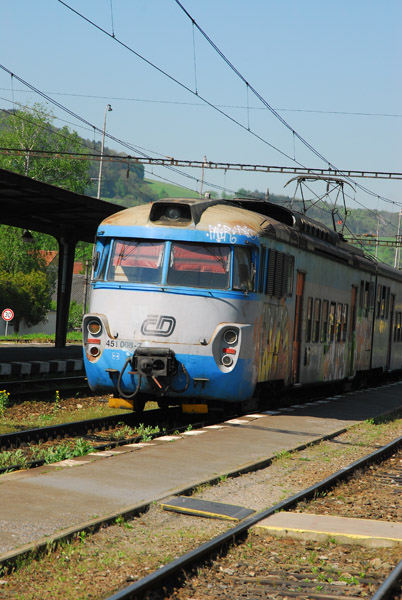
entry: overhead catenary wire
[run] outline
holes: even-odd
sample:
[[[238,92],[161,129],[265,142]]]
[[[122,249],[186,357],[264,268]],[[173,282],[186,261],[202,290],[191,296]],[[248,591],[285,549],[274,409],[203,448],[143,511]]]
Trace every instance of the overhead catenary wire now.
[[[23,80],[22,78],[13,73],[12,75],[21,83],[48,101],[78,120],[84,123],[91,128],[91,130],[98,132],[99,134],[103,134],[102,129],[93,124],[90,123],[85,119],[60,103],[54,100],[46,94],[28,82]],[[145,158],[151,158],[146,154],[137,147],[114,136],[109,133],[105,132],[106,137],[134,152],[136,152]],[[168,165],[161,165],[172,171],[186,178],[198,181],[196,177],[180,171],[175,167]],[[218,189],[223,189],[222,186],[209,182],[204,182],[210,187]],[[8,68],[1,64],[0,65],[0,69],[1,69],[10,74],[12,73]]]
[[[148,59],[110,33],[93,21],[69,5],[63,0],[57,1],[78,16],[110,38],[153,68],[184,89],[204,102],[210,107],[218,112],[265,144],[300,166],[305,166],[258,134],[219,108],[203,96],[193,90]],[[249,83],[220,50],[214,42],[212,41],[178,0],[174,0],[186,14],[191,21],[230,67],[243,81],[249,85],[250,89],[263,104],[278,118],[280,122],[296,136],[299,141],[318,157],[322,160],[333,170],[342,176],[343,172],[334,165],[319,152],[306,140],[291,127],[263,97]],[[353,183],[360,189],[371,196],[378,197],[385,201],[392,202],[391,200],[375,193],[360,184]],[[346,175],[345,179],[350,179]]]
[[[82,98],[107,100],[114,101],[124,101],[144,103],[154,103],[158,104],[205,107],[205,103],[199,102],[188,102],[173,100],[141,98],[118,96],[105,96],[93,94],[81,94],[69,92],[59,92],[47,90],[45,93],[55,96],[66,96]],[[279,112],[289,112],[337,115],[394,118],[402,118],[402,114],[392,113],[382,113],[342,111],[311,109],[281,107],[276,107],[275,110]],[[261,106],[220,104],[215,104],[219,108],[225,108],[255,111],[261,111],[268,110],[265,106]],[[21,88],[13,91],[20,93],[30,93],[26,90]],[[12,91],[12,89],[0,87],[0,90],[7,91]]]
[[[247,87],[261,102],[280,122],[286,128],[306,147],[314,154],[339,174],[345,176],[346,180],[351,180],[351,178],[343,174],[343,171],[339,169],[334,165],[315,148],[288,123],[265,99],[249,82],[240,72],[213,41],[190,14],[179,0],[173,0],[186,15],[201,34],[229,67],[240,79]],[[382,200],[389,200],[382,197],[363,186],[359,184],[354,184],[366,193],[373,196],[381,197]],[[294,157],[294,162],[299,164]]]
[[[205,165],[205,162],[199,163],[199,161],[177,161],[174,159],[153,159],[146,154],[130,144],[127,147],[141,153],[144,160],[139,157],[111,155],[104,155],[104,159],[127,164],[128,160],[134,160],[138,162],[147,162],[162,166],[168,166],[172,164],[179,163],[183,166],[196,166]],[[248,165],[224,163],[213,163],[210,161],[206,164],[215,168],[224,168],[225,172],[232,168],[241,168],[260,171],[272,169],[275,172],[280,172],[284,173],[297,172],[297,168],[278,167],[259,165]],[[96,149],[97,154],[70,152],[64,151],[42,151],[30,149],[30,152],[38,156],[42,155],[46,158],[57,154],[70,157],[90,159],[99,159],[100,155]],[[402,173],[386,173],[354,172],[354,176],[369,176],[389,178],[398,178],[402,177]],[[31,120],[21,115],[14,109],[10,111],[3,109],[9,115],[32,124],[35,124]],[[68,139],[68,137],[52,128],[39,124],[35,123],[36,125],[52,134]],[[227,189],[226,184],[222,187],[217,184],[206,182],[210,187],[235,194],[233,190]],[[23,149],[0,148],[4,152],[11,152],[22,153]],[[185,175],[192,179],[198,184],[200,179],[185,174],[176,169],[176,172],[181,175]],[[84,142],[80,142],[83,148],[94,149]],[[354,198],[347,196],[362,207],[366,208],[363,204],[359,202]],[[308,169],[308,171],[317,173],[318,169]],[[396,205],[401,206],[401,204],[390,200],[389,202]],[[192,191],[197,191],[184,185],[183,187]],[[24,108],[30,108],[20,103],[16,103]],[[170,183],[177,184],[171,180],[164,179]],[[153,151],[147,151],[161,155]],[[387,222],[393,227],[393,223]],[[120,141],[121,145],[126,143]],[[31,109],[36,112],[35,108]],[[91,126],[95,129],[95,125]],[[113,136],[109,136],[116,140]]]

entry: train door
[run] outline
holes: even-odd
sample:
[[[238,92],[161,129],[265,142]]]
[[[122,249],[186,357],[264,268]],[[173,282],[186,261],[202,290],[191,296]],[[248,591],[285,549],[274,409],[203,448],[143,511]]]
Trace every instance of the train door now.
[[[293,343],[292,354],[292,382],[298,382],[300,373],[300,350],[301,336],[302,314],[303,298],[305,278],[305,273],[299,271],[297,272],[296,291],[296,297],[294,323]]]
[[[349,346],[348,376],[354,375],[354,364],[356,341],[356,337],[355,333],[356,329],[356,320],[357,312],[356,314],[357,292],[357,287],[352,285],[351,315],[350,319],[349,340],[348,338]]]
[[[395,299],[395,295],[391,294],[389,314],[389,334],[387,354],[387,358],[385,368],[386,370],[390,370],[391,362],[391,356],[393,336],[393,329],[394,313]]]

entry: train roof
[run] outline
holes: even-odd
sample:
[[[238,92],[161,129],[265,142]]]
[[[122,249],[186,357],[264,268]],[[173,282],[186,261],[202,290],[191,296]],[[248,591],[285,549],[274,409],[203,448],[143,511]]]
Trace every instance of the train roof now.
[[[125,209],[113,214],[103,220],[100,226],[115,226],[170,227],[209,231],[211,227],[225,226],[229,228],[246,227],[257,237],[270,237],[299,248],[317,253],[371,272],[382,271],[390,276],[392,271],[398,278],[398,272],[390,267],[379,265],[361,250],[346,242],[341,234],[305,215],[286,207],[263,200],[246,198],[235,198],[230,200],[206,198],[197,199],[191,198],[167,198]]]
[[[142,226],[162,226],[204,229],[219,222],[226,224],[225,218],[230,221],[229,226],[233,221],[254,227],[256,235],[273,232],[272,228],[280,224],[292,229],[318,238],[333,244],[340,242],[341,236],[324,225],[306,216],[279,205],[262,200],[243,198],[235,198],[231,200],[204,198],[206,199],[169,198],[125,209],[106,218],[100,225]]]

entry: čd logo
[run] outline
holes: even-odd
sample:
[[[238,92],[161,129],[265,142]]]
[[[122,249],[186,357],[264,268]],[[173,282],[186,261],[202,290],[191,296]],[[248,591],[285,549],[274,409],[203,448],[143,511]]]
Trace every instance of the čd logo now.
[[[170,336],[173,332],[176,326],[176,322],[175,318],[171,316],[161,315],[149,315],[144,321],[141,326],[141,333],[144,335],[152,335],[160,337],[166,337]]]

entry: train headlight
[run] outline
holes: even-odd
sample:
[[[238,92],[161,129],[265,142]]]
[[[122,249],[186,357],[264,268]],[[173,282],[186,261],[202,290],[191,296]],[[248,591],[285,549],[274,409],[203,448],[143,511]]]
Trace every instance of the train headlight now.
[[[180,207],[169,207],[166,211],[166,217],[170,220],[177,220],[181,218],[181,212]]]
[[[234,345],[237,343],[238,339],[238,333],[233,329],[229,329],[224,332],[223,337],[224,341],[229,345]]]
[[[95,320],[90,320],[87,324],[87,328],[88,332],[92,335],[98,335],[100,334],[102,330],[102,326],[100,321]]]
[[[99,356],[100,352],[100,348],[97,346],[92,346],[89,350],[90,355],[95,358],[95,357]]]

